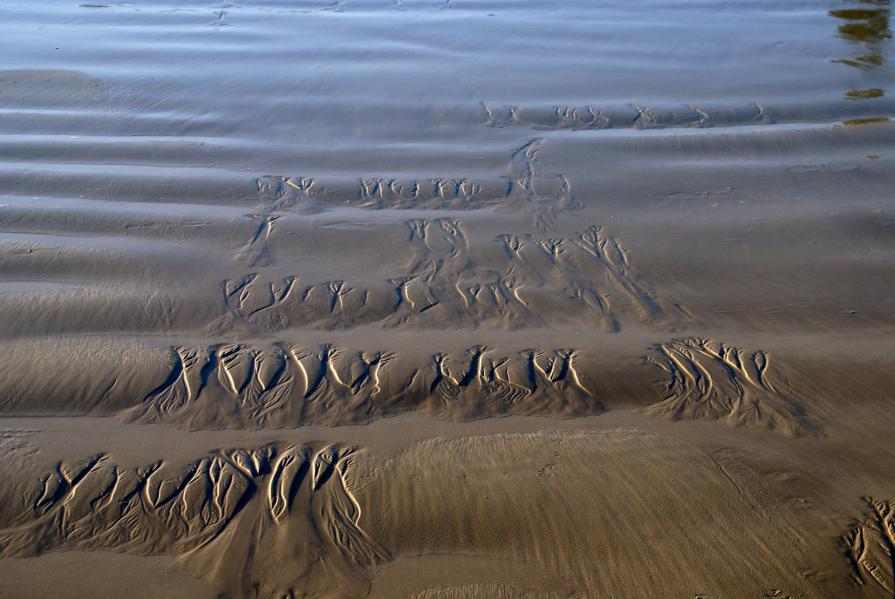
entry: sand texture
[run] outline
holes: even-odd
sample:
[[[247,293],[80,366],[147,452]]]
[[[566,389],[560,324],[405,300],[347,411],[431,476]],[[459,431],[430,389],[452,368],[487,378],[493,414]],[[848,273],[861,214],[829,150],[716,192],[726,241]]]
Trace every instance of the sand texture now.
[[[895,598],[895,77],[890,0],[545,2],[526,0],[168,0],[90,2],[0,2],[0,478],[0,599],[145,597],[258,599]]]

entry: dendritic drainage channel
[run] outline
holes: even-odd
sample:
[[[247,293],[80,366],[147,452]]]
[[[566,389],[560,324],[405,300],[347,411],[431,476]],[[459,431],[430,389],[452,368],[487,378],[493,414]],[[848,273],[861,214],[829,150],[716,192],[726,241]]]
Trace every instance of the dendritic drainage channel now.
[[[407,410],[421,410],[437,416],[459,419],[501,414],[524,414],[583,415],[603,412],[603,404],[585,384],[576,367],[577,351],[565,349],[547,351],[531,349],[506,356],[482,345],[468,349],[465,354],[437,353],[427,359],[384,352],[348,353],[333,344],[309,349],[293,343],[280,342],[266,347],[225,344],[207,348],[175,347],[171,349],[171,372],[165,381],[146,396],[142,403],[119,414],[123,420],[147,423],[160,422],[188,428],[294,427],[304,424],[349,424]],[[393,376],[391,369],[397,360],[404,362]]]
[[[496,236],[490,245],[471,244],[464,224],[459,218],[406,220],[405,224],[407,265],[379,286],[360,286],[341,279],[306,283],[302,275],[267,277],[263,271],[250,272],[238,278],[223,280],[220,286],[225,313],[208,326],[212,334],[235,332],[256,333],[294,328],[331,330],[373,325],[386,328],[405,327],[420,329],[479,328],[514,330],[575,323],[606,332],[617,332],[626,318],[657,327],[690,319],[688,311],[659,293],[651,282],[632,265],[629,249],[598,225],[589,226],[585,231],[567,237],[507,233]]]
[[[139,555],[174,555],[179,566],[194,575],[206,578],[216,589],[234,597],[326,597],[363,596],[369,585],[371,567],[389,559],[389,552],[366,533],[361,525],[362,508],[355,497],[349,480],[355,448],[341,445],[268,445],[260,448],[218,451],[182,466],[161,461],[134,468],[116,466],[111,456],[98,454],[78,462],[62,462],[36,479],[19,481],[4,490],[0,526],[0,557],[27,557],[53,550],[113,550]]]

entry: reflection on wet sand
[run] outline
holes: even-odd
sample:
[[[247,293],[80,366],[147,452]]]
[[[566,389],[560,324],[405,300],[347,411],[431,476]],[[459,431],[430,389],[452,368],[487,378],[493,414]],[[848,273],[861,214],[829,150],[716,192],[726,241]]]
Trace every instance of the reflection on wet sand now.
[[[847,126],[870,125],[884,123],[890,122],[890,119],[886,117],[868,117],[864,118],[848,119],[843,121],[843,125]],[[868,158],[874,159],[879,157],[876,155],[869,155]]]
[[[871,99],[881,97],[884,95],[884,91],[879,88],[869,88],[867,89],[858,89],[849,91],[845,94],[848,99],[853,99],[857,100],[866,99]]]
[[[886,64],[885,41],[891,38],[890,19],[890,0],[857,0],[854,8],[831,10],[828,14],[843,21],[837,28],[837,36],[851,44],[859,46],[861,53],[855,56],[834,61],[866,71],[878,68]],[[877,88],[855,89],[844,94],[849,99],[860,100],[878,98],[884,96],[884,90]]]

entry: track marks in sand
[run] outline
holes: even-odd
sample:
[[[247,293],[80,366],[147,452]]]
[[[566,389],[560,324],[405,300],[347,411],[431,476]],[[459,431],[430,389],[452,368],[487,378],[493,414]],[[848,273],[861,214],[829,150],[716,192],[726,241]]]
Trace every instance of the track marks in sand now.
[[[545,350],[529,349],[513,354],[497,354],[494,349],[478,345],[460,354],[437,353],[427,358],[415,354],[401,355],[386,351],[350,352],[329,344],[310,351],[291,343],[276,343],[269,347],[224,344],[204,349],[181,347],[171,348],[170,373],[159,386],[147,394],[142,403],[119,414],[125,421],[162,422],[193,429],[215,427],[293,427],[308,423],[339,424],[366,421],[385,414],[417,409],[444,417],[462,419],[494,414],[545,414],[578,415],[600,413],[604,408],[583,381],[577,369],[578,352],[572,349]]]
[[[0,533],[0,556],[32,556],[51,550],[111,550],[143,555],[174,554],[189,573],[207,578],[219,590],[235,597],[330,597],[361,596],[369,586],[369,567],[390,558],[388,552],[360,527],[361,508],[349,482],[351,462],[358,450],[347,446],[268,446],[253,450],[239,449],[218,451],[181,467],[161,461],[137,468],[120,468],[109,455],[98,454],[77,463],[61,462],[35,481],[16,480],[17,501],[4,503]]]
[[[516,105],[493,106],[482,101],[481,105],[486,118],[485,125],[491,127],[521,127],[537,130],[563,130],[644,129],[679,128],[701,128],[752,125],[771,122],[763,106],[755,102],[747,106],[725,109],[704,109],[695,105],[686,105],[682,109],[668,110],[659,110],[633,103],[627,110],[603,110],[593,106],[566,106],[556,105],[549,109],[528,108],[523,109]]]
[[[741,349],[701,338],[675,340],[655,346],[648,359],[661,369],[666,380],[667,392],[665,399],[646,408],[646,413],[651,416],[675,420],[687,418],[699,418],[725,421],[728,425],[779,430],[787,435],[817,434],[820,430],[807,416],[796,395],[780,382],[775,383],[769,355],[761,351],[749,353]]]
[[[385,177],[372,177],[360,178],[355,186],[337,182],[327,186],[314,177],[266,175],[256,179],[257,200],[268,213],[279,210],[313,212],[336,206],[346,206],[367,209],[471,210],[493,208],[507,211],[529,213],[539,231],[553,230],[556,217],[564,211],[580,207],[572,194],[571,183],[565,175],[545,170],[541,165],[539,155],[545,140],[536,138],[513,150],[504,175],[487,180],[476,181],[466,178],[436,178],[405,180]]]
[[[758,481],[747,472],[737,472],[735,484],[720,471],[712,458],[692,445],[666,437],[627,429],[598,432],[550,432],[430,439],[413,446],[389,459],[369,452],[358,460],[359,486],[369,513],[412,514],[398,530],[391,519],[370,518],[368,531],[392,550],[397,560],[387,568],[398,567],[405,556],[460,554],[489,565],[494,574],[429,574],[421,562],[412,563],[427,588],[445,592],[421,597],[500,597],[483,591],[496,583],[539,589],[580,597],[694,597],[698,591],[709,597],[729,596],[729,589],[737,589],[737,597],[761,597],[768,588],[782,589],[796,597],[816,596],[800,572],[804,548],[742,495],[735,485],[752,490]],[[480,583],[482,594],[475,594],[475,584],[452,593],[439,587]],[[507,574],[516,563],[532,576]]]
[[[865,500],[869,509],[862,519],[856,522],[851,529],[841,540],[842,544],[853,570],[853,582],[875,596],[890,598],[895,596],[895,502],[866,497]]]

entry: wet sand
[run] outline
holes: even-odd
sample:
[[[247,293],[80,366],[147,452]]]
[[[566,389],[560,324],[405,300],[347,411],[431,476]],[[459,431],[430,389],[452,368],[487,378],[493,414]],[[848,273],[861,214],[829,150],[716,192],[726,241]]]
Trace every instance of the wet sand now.
[[[895,410],[895,202],[895,111],[889,2],[637,2],[633,4],[427,1],[217,2],[155,0],[150,3],[9,2],[0,8],[0,30],[7,45],[0,69],[0,477],[0,597],[357,597],[413,599],[619,597],[892,597],[895,592]]]

